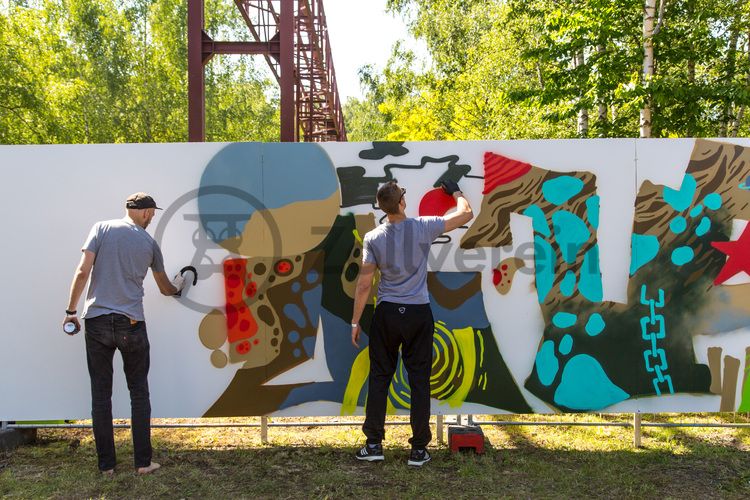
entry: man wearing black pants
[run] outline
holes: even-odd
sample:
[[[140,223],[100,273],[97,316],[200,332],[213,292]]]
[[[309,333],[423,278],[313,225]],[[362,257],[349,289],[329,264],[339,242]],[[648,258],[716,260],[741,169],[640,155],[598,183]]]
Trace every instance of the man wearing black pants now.
[[[152,460],[150,433],[151,405],[147,378],[150,364],[149,345],[142,301],[144,278],[150,268],[161,293],[165,295],[176,295],[182,288],[185,280],[179,273],[171,282],[165,273],[162,253],[157,243],[146,231],[158,208],[152,197],[144,193],[135,193],[126,200],[125,218],[98,222],[94,225],[82,249],[82,256],[71,285],[69,300],[63,324],[74,323],[76,330],[65,333],[73,334],[81,329],[76,308],[87,282],[91,279],[82,316],[85,320],[87,361],[91,382],[93,428],[100,472],[107,475],[113,475],[116,462],[112,415],[113,356],[116,350],[120,350],[131,401],[131,422],[135,469],[140,474],[149,474],[161,466]]]
[[[369,334],[370,373],[365,423],[362,428],[368,442],[356,454],[356,459],[368,461],[383,461],[384,457],[382,449],[388,389],[397,366],[399,347],[407,371],[411,393],[410,418],[412,433],[409,465],[420,466],[429,461],[430,456],[426,448],[431,438],[429,423],[430,411],[430,376],[432,361],[432,341],[434,325],[426,283],[427,273],[427,261],[431,244],[440,235],[462,226],[473,217],[472,209],[454,181],[444,181],[442,189],[457,200],[456,211],[445,217],[428,217],[406,218],[405,189],[400,188],[394,180],[381,186],[376,196],[379,207],[387,214],[387,221],[365,235],[363,246],[363,261],[358,278],[352,322],[352,342],[357,349],[360,331],[359,321],[370,293],[375,269],[381,270],[377,298],[377,303]]]

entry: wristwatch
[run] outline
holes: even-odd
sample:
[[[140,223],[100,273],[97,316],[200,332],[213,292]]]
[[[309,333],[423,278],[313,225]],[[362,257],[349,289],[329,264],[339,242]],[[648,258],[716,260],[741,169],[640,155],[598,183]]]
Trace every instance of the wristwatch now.
[[[66,315],[71,316],[75,316],[77,314],[77,310],[66,310]]]

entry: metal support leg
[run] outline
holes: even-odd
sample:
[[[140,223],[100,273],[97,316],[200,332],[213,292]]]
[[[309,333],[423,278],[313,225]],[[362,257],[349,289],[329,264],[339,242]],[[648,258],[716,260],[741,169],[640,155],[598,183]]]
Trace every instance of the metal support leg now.
[[[642,434],[641,429],[641,412],[633,413],[634,442],[634,447],[639,448],[642,446],[641,441]]]
[[[268,417],[262,415],[261,420],[261,443],[263,444],[267,444],[268,442]]]
[[[436,427],[437,441],[439,445],[442,445],[444,441],[444,419],[443,415],[437,415]]]
[[[8,422],[6,421],[0,421],[0,430],[7,430],[8,428]]]

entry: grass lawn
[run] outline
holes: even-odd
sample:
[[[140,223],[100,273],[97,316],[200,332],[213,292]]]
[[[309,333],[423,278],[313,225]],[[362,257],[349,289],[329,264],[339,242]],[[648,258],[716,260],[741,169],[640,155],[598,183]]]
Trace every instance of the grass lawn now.
[[[37,443],[0,455],[0,497],[110,498],[121,497],[210,498],[246,497],[381,498],[575,497],[750,498],[750,429],[690,428],[643,428],[643,448],[634,450],[632,428],[610,427],[484,426],[486,454],[454,454],[433,439],[433,460],[420,469],[407,467],[409,426],[388,426],[385,444],[385,463],[357,463],[352,454],[364,442],[358,427],[269,427],[269,444],[261,444],[259,428],[153,429],[154,459],[164,467],[151,476],[139,477],[134,474],[129,429],[116,429],[119,464],[114,478],[104,478],[97,473],[94,443],[90,430],[39,430]],[[749,417],[737,414],[708,415],[644,416],[644,422],[749,423]],[[585,415],[506,417],[502,420],[547,421],[629,421],[630,416]],[[259,419],[235,419],[222,421],[255,422]],[[184,419],[157,422],[195,422]],[[275,422],[295,419],[271,419]]]

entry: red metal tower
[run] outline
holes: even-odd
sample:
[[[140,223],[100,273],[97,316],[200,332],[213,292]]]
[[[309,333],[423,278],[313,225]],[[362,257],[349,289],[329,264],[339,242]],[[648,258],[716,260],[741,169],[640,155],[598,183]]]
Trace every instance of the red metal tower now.
[[[346,133],[329,43],[323,0],[234,0],[253,38],[253,42],[215,41],[204,31],[204,0],[188,0],[188,112],[189,142],[205,141],[205,102],[204,65],[216,54],[263,54],[280,87],[281,142],[295,142],[301,139],[307,142],[332,141],[346,141]]]

